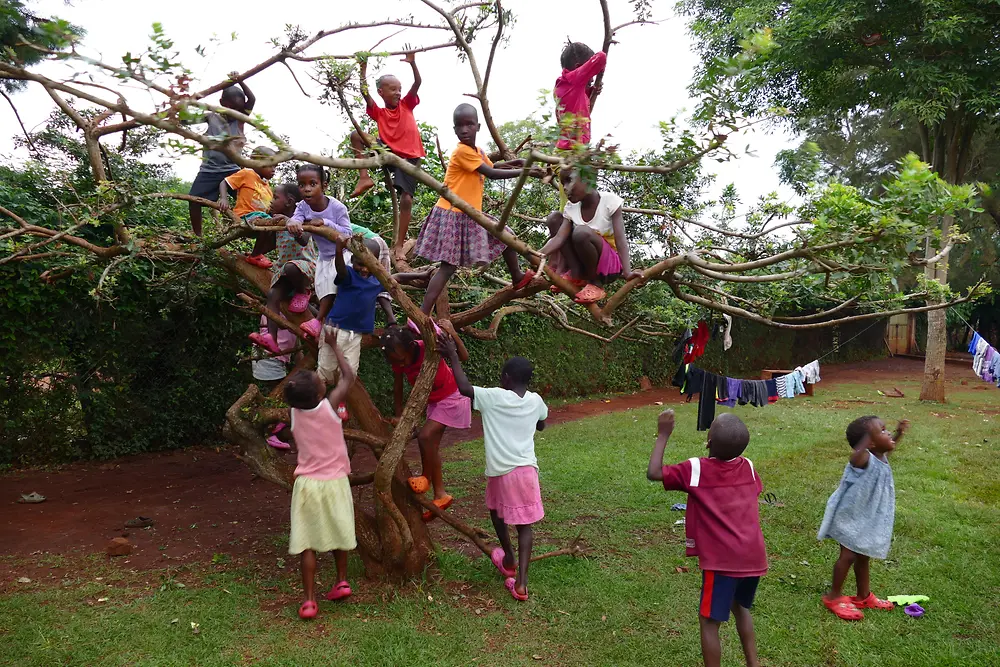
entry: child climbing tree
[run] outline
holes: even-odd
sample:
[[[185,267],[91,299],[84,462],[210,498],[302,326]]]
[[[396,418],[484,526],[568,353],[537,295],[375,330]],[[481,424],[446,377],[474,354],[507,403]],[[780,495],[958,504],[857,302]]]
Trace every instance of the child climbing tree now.
[[[959,218],[976,206],[974,188],[944,183],[913,155],[902,161],[882,200],[870,201],[847,186],[834,185],[812,195],[799,208],[765,205],[740,225],[667,208],[635,206],[640,200],[628,196],[629,182],[677,174],[707,157],[728,159],[728,137],[762,120],[740,117],[728,101],[768,39],[760,35],[699,89],[704,101],[699,128],[705,136],[686,135],[671,159],[629,163],[612,156],[602,140],[560,151],[554,145],[563,133],[557,123],[511,148],[493,117],[488,95],[490,79],[507,58],[499,50],[513,16],[498,3],[447,8],[429,0],[421,0],[422,16],[349,24],[311,34],[289,29],[269,57],[234,73],[229,79],[199,88],[168,37],[157,26],[146,53],[127,56],[121,65],[81,56],[74,32],[64,24],[51,24],[60,51],[23,37],[23,45],[49,59],[70,61],[82,74],[73,81],[57,80],[26,60],[0,60],[0,82],[40,87],[82,135],[95,188],[74,198],[57,220],[15,202],[0,207],[0,264],[29,263],[45,267],[51,278],[73,272],[94,276],[97,297],[109,277],[134,260],[152,261],[164,272],[206,281],[203,265],[226,272],[240,303],[300,338],[299,368],[315,368],[316,344],[300,328],[313,314],[267,307],[270,273],[241,259],[231,248],[260,233],[285,231],[279,221],[241,220],[212,200],[171,192],[135,192],[117,181],[108,161],[115,142],[137,128],[155,128],[174,146],[219,152],[240,167],[262,170],[287,163],[316,165],[331,170],[390,169],[430,190],[530,266],[534,277],[518,286],[486,274],[494,286],[481,301],[453,308],[446,289],[433,305],[441,327],[488,340],[495,339],[503,316],[524,311],[608,342],[620,336],[655,336],[670,333],[651,316],[647,295],[660,303],[683,303],[780,328],[816,328],[910,312],[925,312],[971,299],[979,288],[958,296],[931,280],[917,297],[899,292],[892,277],[927,264],[909,248],[913,237],[923,237],[943,214]],[[290,72],[309,70],[358,128],[351,92],[358,84],[357,58],[337,50],[338,37],[348,32],[383,33],[390,28],[412,36],[449,34],[448,41],[431,40],[428,45],[359,56],[368,61],[441,49],[456,49],[470,69],[479,121],[497,149],[488,161],[524,162],[507,195],[476,207],[406,158],[376,146],[362,158],[339,158],[290,144],[266,119],[212,102],[220,92],[281,64]],[[350,485],[371,488],[373,512],[355,512],[358,551],[369,573],[398,579],[421,574],[433,549],[422,515],[426,511],[461,533],[487,555],[493,552],[481,533],[410,489],[403,451],[424,416],[440,358],[431,318],[417,305],[423,294],[405,291],[357,235],[346,246],[418,328],[423,342],[423,363],[397,423],[382,417],[364,387],[364,371],[346,396],[351,420],[344,432],[350,455],[363,446],[378,460],[373,474],[351,474]],[[618,183],[622,219],[649,218],[658,237],[651,250],[635,251],[625,279],[605,280],[606,299],[577,304],[571,300],[581,288],[548,265],[548,258],[507,226],[512,218],[535,225],[534,238],[541,238],[543,221],[519,211],[519,201],[529,182],[558,199],[561,173],[571,172],[582,183]],[[224,432],[256,474],[289,488],[292,470],[264,441],[271,425],[288,419],[288,407],[274,407],[252,385],[226,411]],[[166,239],[129,212],[167,198],[221,211],[221,221],[210,234]],[[246,157],[238,144],[222,136],[199,133],[190,122],[214,113],[263,134],[275,151]],[[825,298],[830,305],[803,319],[782,311],[783,293]],[[626,25],[613,28],[605,1],[601,1],[609,77],[614,75],[615,39]],[[307,231],[329,243],[343,242],[342,231],[318,225]],[[412,273],[408,258],[394,257],[397,272]],[[471,43],[483,31],[493,34],[478,52]],[[402,248],[400,224],[393,224],[392,248]],[[85,74],[103,82],[98,87],[74,83]],[[149,95],[123,94],[126,86],[143,88]],[[576,542],[546,555],[577,552]],[[588,100],[599,115],[596,84]],[[942,252],[963,239],[952,234]]]

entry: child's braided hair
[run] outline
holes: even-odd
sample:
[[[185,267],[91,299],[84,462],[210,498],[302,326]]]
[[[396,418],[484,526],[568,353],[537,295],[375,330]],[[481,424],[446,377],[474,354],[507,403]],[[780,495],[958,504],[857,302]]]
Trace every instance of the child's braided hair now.
[[[581,42],[573,42],[567,37],[567,43],[562,52],[560,58],[561,65],[564,69],[572,71],[576,69],[585,63],[594,55],[594,51],[588,46]]]
[[[386,328],[380,338],[380,345],[384,352],[392,350],[410,350],[420,337],[411,328],[398,325],[393,325]]]

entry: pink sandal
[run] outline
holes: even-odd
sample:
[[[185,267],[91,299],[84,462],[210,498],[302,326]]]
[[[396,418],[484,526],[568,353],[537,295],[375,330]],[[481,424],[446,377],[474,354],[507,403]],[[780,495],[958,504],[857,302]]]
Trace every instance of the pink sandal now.
[[[511,569],[507,569],[503,564],[505,553],[503,549],[498,547],[493,550],[490,557],[492,562],[503,576],[506,578],[510,578],[515,576],[516,572]]]
[[[295,294],[290,301],[288,307],[289,312],[300,313],[305,312],[308,308],[311,297],[311,291],[308,291]]]
[[[318,319],[315,318],[300,325],[300,328],[305,335],[318,340],[322,330],[322,326]]]
[[[318,612],[318,606],[316,602],[310,600],[306,600],[301,605],[298,612],[299,617],[304,620],[315,618]]]
[[[353,593],[349,585],[346,581],[341,581],[333,586],[330,591],[326,594],[326,598],[332,601],[336,601],[344,599],[348,597]]]
[[[574,302],[581,304],[588,304],[595,303],[606,297],[606,291],[599,287],[592,284],[588,284],[574,296]]]
[[[282,441],[276,435],[272,435],[267,438],[266,442],[269,446],[275,449],[282,450],[290,450],[290,445]]]
[[[271,435],[277,435],[287,427],[287,423],[283,422],[278,422],[274,428],[271,433]]]
[[[506,588],[510,591],[511,595],[515,600],[523,602],[528,600],[527,589],[524,595],[517,592],[516,587],[516,581],[514,577],[508,577],[505,581]]]
[[[277,343],[269,333],[254,332],[249,335],[250,340],[255,344],[264,348],[270,352],[277,354],[280,354],[281,351]]]

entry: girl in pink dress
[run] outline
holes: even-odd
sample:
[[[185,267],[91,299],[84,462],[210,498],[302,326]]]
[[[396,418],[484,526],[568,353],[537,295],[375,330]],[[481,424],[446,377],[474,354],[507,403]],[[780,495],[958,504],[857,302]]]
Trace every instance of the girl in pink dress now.
[[[342,373],[340,381],[325,397],[326,385],[316,372],[299,370],[288,382],[284,390],[285,401],[291,408],[291,428],[298,452],[291,506],[291,526],[289,542],[289,555],[301,555],[301,568],[305,599],[298,612],[302,619],[313,619],[318,612],[315,590],[316,552],[334,551],[337,573],[336,582],[326,596],[330,600],[341,600],[351,595],[352,591],[347,581],[347,552],[356,548],[353,499],[349,479],[351,468],[341,420],[334,407],[344,401],[355,375],[336,343],[336,334],[328,332],[325,337],[338,359]]]

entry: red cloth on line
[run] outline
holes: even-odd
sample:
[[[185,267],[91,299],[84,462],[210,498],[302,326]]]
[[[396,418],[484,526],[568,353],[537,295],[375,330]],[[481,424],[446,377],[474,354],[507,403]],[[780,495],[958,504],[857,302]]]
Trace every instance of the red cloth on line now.
[[[710,339],[710,329],[705,321],[700,321],[697,325],[691,339],[688,343],[688,350],[685,354],[683,361],[685,364],[690,363],[703,355],[705,350],[706,345]]]
[[[758,496],[763,492],[763,485],[750,460],[741,456],[728,461],[712,458],[693,458],[678,464],[663,466],[663,485],[666,490],[686,491],[688,495],[685,527],[687,556],[698,556],[700,568],[735,577],[763,576],[767,570],[766,550],[760,525]]]

